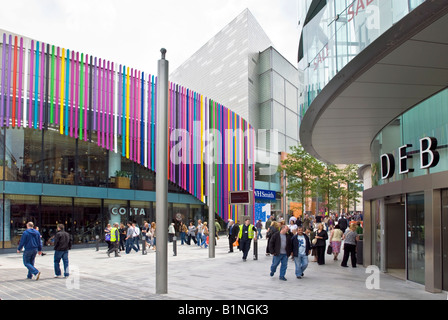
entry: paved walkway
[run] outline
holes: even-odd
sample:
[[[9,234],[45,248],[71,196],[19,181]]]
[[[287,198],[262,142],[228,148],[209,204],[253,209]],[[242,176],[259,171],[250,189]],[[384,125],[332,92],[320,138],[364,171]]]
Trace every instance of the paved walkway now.
[[[70,250],[71,276],[67,279],[55,279],[53,269],[53,252],[48,250],[46,255],[36,257],[36,266],[42,273],[38,281],[26,280],[27,269],[22,265],[22,254],[0,254],[0,299],[5,300],[107,300],[111,299],[138,300],[152,299],[165,300],[283,300],[295,299],[346,300],[354,299],[369,300],[375,299],[388,300],[447,300],[447,293],[433,294],[427,293],[421,285],[397,279],[387,274],[379,274],[380,289],[369,290],[366,286],[366,280],[370,275],[361,265],[357,268],[342,268],[339,261],[335,262],[327,255],[325,265],[319,266],[311,261],[303,279],[296,279],[294,272],[294,263],[290,260],[286,276],[288,282],[280,281],[277,274],[273,277],[268,276],[272,258],[264,255],[266,244],[264,239],[259,241],[259,260],[253,260],[251,251],[246,262],[242,261],[240,252],[228,253],[227,241],[226,237],[221,237],[215,250],[215,259],[208,258],[208,249],[202,249],[196,246],[178,245],[177,256],[172,256],[172,245],[169,244],[168,295],[155,295],[155,252],[150,250],[147,255],[133,252],[127,255],[122,253],[120,258],[108,258],[104,247],[97,252],[94,248]]]

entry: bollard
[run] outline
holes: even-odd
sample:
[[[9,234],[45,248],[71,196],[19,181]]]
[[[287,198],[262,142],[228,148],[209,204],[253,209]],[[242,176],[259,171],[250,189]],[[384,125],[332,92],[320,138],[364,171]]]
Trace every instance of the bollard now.
[[[97,235],[95,236],[96,240],[96,251],[99,251],[99,236]]]
[[[177,246],[176,244],[177,238],[175,235],[173,238],[173,256],[177,256]]]
[[[256,238],[254,238],[254,253],[253,260],[258,260],[258,239]]]
[[[146,247],[146,236],[142,236],[142,255],[146,255],[147,254]]]

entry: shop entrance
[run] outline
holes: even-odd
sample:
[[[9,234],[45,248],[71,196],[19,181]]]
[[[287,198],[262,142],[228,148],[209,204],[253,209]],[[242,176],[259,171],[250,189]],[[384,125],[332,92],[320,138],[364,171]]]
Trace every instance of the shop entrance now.
[[[399,196],[395,201],[386,201],[386,268],[388,273],[401,279],[406,280],[406,274],[406,216],[404,203]]]
[[[442,191],[442,263],[443,271],[442,275],[443,279],[443,290],[448,290],[448,189]]]

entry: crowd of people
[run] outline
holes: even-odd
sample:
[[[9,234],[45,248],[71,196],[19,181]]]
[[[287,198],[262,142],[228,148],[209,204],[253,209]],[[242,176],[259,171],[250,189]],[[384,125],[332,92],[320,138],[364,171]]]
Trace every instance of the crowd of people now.
[[[278,222],[272,216],[266,223],[266,236],[268,239],[266,249],[266,256],[273,256],[270,275],[274,275],[279,265],[281,265],[279,279],[286,281],[285,277],[288,259],[290,257],[295,261],[295,274],[298,279],[302,278],[309,263],[308,257],[311,255],[313,258],[312,262],[317,262],[318,265],[325,265],[325,254],[332,255],[334,261],[338,261],[338,257],[341,252],[342,242],[344,243],[344,252],[341,267],[348,267],[348,261],[350,257],[352,267],[356,269],[357,261],[357,243],[363,235],[362,222],[362,215],[356,213],[347,216],[342,215],[338,218],[333,214],[322,216],[319,215],[314,217],[307,214],[299,219],[295,217],[291,217],[288,224],[281,218]],[[327,247],[327,240],[330,242]]]
[[[308,256],[314,257],[312,261],[320,265],[325,264],[325,254],[332,255],[334,262],[338,260],[343,241],[344,253],[341,266],[348,267],[349,257],[353,268],[357,263],[356,253],[357,243],[362,235],[362,216],[358,215],[342,216],[337,219],[335,215],[319,216],[314,217],[307,214],[301,218],[291,217],[288,224],[282,219],[276,220],[272,215],[264,225],[266,232],[266,256],[272,256],[272,261],[270,269],[270,276],[274,276],[280,264],[280,274],[279,279],[286,281],[285,276],[289,258],[295,262],[295,274],[298,279],[302,278],[309,263]],[[144,221],[141,227],[134,221],[129,221],[126,226],[122,223],[108,224],[104,231],[105,240],[108,246],[106,253],[109,257],[113,252],[115,257],[120,257],[120,253],[130,254],[133,250],[138,253],[141,249],[148,250],[156,250],[156,223]],[[229,253],[233,253],[236,247],[242,254],[242,261],[246,261],[253,241],[262,238],[263,223],[259,220],[254,226],[248,218],[239,224],[233,220],[229,220],[226,227],[222,228],[219,222],[215,220],[215,232],[214,237],[219,240],[219,232],[225,230],[228,239]],[[191,221],[186,225],[181,221],[173,220],[168,229],[168,241],[171,242],[180,238],[180,245],[193,245],[202,248],[208,248],[210,237],[207,223],[199,219],[196,223]],[[39,279],[40,273],[34,266],[35,255],[42,254],[42,242],[40,232],[34,227],[33,222],[29,222],[20,242],[17,253],[24,249],[23,262],[28,270],[28,279]],[[64,266],[64,277],[68,277],[68,252],[71,248],[71,242],[70,235],[64,231],[64,225],[60,224],[55,239],[54,251],[55,277],[63,277],[59,264],[62,259]]]

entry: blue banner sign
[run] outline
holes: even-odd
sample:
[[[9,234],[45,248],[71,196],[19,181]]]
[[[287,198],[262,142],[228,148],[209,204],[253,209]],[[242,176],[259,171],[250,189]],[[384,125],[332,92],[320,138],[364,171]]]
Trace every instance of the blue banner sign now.
[[[275,200],[276,198],[276,193],[275,191],[265,190],[255,189],[254,194],[256,199],[264,199]]]

